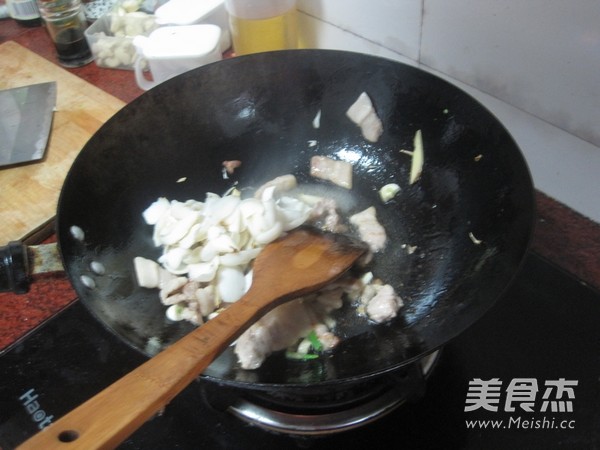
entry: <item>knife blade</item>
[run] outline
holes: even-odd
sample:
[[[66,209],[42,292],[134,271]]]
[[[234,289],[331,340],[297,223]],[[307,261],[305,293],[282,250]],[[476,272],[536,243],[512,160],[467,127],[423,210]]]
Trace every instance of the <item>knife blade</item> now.
[[[40,160],[44,157],[51,128],[57,93],[56,82],[47,82],[38,84],[4,90],[0,91],[0,166],[12,165],[32,161]]]

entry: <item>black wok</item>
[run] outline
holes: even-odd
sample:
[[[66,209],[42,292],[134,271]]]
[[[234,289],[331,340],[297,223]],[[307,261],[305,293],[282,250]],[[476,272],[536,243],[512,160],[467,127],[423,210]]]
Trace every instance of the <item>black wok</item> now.
[[[67,272],[84,305],[123,341],[149,355],[155,352],[157,339],[165,347],[191,329],[191,325],[167,321],[156,292],[136,286],[132,261],[135,256],[157,258],[161,251],[152,245],[151,228],[143,222],[141,212],[157,198],[203,200],[206,192],[224,193],[236,181],[243,187],[256,187],[277,176],[293,172],[301,182],[315,183],[308,174],[310,157],[317,154],[350,161],[354,164],[354,187],[350,193],[355,212],[373,204],[391,239],[383,254],[377,257],[373,272],[394,286],[406,303],[399,316],[388,324],[370,325],[354,320],[351,310],[342,310],[338,325],[346,339],[330,355],[311,362],[288,361],[283,355],[274,355],[257,371],[240,370],[231,351],[227,351],[205,372],[208,379],[245,388],[337,383],[367,378],[398,368],[441,347],[481,317],[492,305],[514,277],[526,251],[532,230],[533,190],[528,168],[515,142],[500,122],[474,99],[443,80],[412,67],[375,57],[339,51],[299,50],[238,57],[193,70],[158,86],[122,109],[91,138],[74,163],[66,179],[59,201],[57,220],[59,246]],[[369,94],[384,125],[384,133],[376,144],[364,140],[358,127],[346,118],[345,112],[363,90]],[[411,157],[399,150],[411,150],[414,133],[421,128],[426,158],[421,179],[411,186],[408,182]],[[384,205],[378,197],[378,189],[393,181],[403,189],[392,201]],[[223,179],[221,162],[225,160],[242,160],[242,165],[230,179]],[[92,262],[100,262],[107,272],[100,276],[89,267]],[[84,239],[73,238],[73,225],[84,231]],[[320,128],[311,124],[320,109]],[[93,289],[83,283],[93,278]]]

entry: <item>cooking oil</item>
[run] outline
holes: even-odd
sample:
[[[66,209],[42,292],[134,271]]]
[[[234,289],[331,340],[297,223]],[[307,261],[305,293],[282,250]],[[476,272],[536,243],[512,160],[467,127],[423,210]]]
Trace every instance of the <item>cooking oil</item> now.
[[[230,27],[234,50],[237,55],[243,55],[253,53],[276,50],[291,49],[298,48],[296,9],[294,8],[282,14],[268,18],[250,19],[243,19],[230,14]]]

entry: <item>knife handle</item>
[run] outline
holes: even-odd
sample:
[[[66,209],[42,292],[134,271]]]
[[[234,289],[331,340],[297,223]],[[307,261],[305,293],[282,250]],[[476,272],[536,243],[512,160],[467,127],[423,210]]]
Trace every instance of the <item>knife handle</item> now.
[[[10,291],[17,294],[23,294],[28,292],[30,283],[27,247],[19,241],[11,241],[8,245],[0,247],[0,292],[5,292]]]

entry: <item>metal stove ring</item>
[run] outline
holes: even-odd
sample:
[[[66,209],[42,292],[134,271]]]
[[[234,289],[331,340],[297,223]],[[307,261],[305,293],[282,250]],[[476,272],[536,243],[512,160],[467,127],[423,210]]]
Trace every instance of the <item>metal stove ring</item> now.
[[[406,394],[401,388],[391,388],[385,395],[381,395],[363,404],[342,411],[324,414],[312,414],[308,415],[287,413],[270,409],[253,403],[244,399],[238,399],[235,404],[229,406],[228,410],[235,416],[251,424],[270,431],[292,435],[311,436],[328,435],[345,431],[365,425],[388,414],[406,402]],[[425,379],[430,374],[439,356],[440,349],[421,359],[421,369]]]

